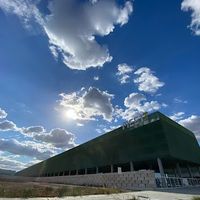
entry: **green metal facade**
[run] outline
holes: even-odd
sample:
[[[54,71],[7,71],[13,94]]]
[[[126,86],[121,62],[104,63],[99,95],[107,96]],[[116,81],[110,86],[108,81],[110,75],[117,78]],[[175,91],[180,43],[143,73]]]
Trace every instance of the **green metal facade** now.
[[[154,169],[154,165],[156,165],[156,159],[159,158],[163,160],[164,165],[168,166],[173,165],[177,162],[189,163],[191,165],[200,165],[200,150],[199,145],[193,133],[170,119],[159,112],[156,112],[148,116],[150,120],[159,116],[159,120],[153,121],[145,125],[143,125],[137,128],[125,128],[121,127],[69,150],[30,167],[18,172],[17,175],[28,176],[33,176],[50,175],[54,173],[61,173],[67,171],[78,170],[113,165],[118,165],[132,161],[134,163],[140,168],[144,168],[148,165]]]

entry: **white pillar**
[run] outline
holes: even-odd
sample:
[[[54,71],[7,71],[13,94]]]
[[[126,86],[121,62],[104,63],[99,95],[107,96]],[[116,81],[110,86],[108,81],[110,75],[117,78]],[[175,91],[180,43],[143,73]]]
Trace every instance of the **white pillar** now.
[[[96,168],[96,174],[98,174],[99,173],[98,168],[97,166]]]
[[[117,171],[119,175],[120,174],[122,173],[122,168],[121,167],[117,167]]]
[[[200,174],[200,165],[198,168],[199,172],[199,176]]]
[[[111,167],[111,173],[113,173],[114,169],[113,170],[113,165],[109,166]]]
[[[130,161],[130,171],[134,171],[134,166],[132,161]]]
[[[165,176],[163,167],[162,162],[160,158],[157,158],[157,162],[158,164],[159,170],[161,177],[164,177]]]

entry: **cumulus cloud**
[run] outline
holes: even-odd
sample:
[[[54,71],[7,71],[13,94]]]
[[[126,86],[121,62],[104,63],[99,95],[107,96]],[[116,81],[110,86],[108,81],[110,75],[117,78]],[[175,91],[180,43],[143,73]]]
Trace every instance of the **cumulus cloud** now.
[[[11,158],[7,156],[1,156],[0,159],[0,169],[4,169],[8,170],[7,169],[15,171],[21,170],[21,169],[25,168],[26,165],[22,162],[15,160],[15,158]]]
[[[6,139],[0,138],[0,168],[5,169],[16,170],[20,170],[38,162],[44,160],[65,150],[72,148],[76,146],[75,139],[76,139],[74,134],[63,129],[58,128],[52,129],[48,132],[43,126],[39,126],[19,127],[13,122],[5,119],[4,118],[8,115],[4,110],[0,109],[0,118],[5,120],[0,121],[0,131],[15,131],[25,136],[25,140],[23,136],[20,140],[12,139]],[[17,158],[21,158],[21,156],[29,156],[32,161],[27,163],[18,161]],[[6,156],[3,155],[5,151]]]
[[[73,147],[76,146],[75,141],[75,135],[71,133],[66,130],[58,128],[53,129],[48,132],[47,132],[43,126],[16,127],[18,126],[14,123],[14,122],[6,120],[4,120],[0,122],[0,131],[15,131],[25,136],[30,140],[23,140],[23,142],[13,139],[10,140],[6,139],[0,139],[0,151],[6,151],[13,154],[18,155],[23,155],[28,156],[42,160],[47,158],[59,152]],[[2,118],[6,117],[7,113],[3,110],[1,108]]]
[[[47,158],[63,150],[64,150],[75,147],[76,146],[75,141],[75,135],[63,129],[58,128],[54,129],[47,133],[43,126],[33,126],[25,128],[17,128],[15,124],[9,121],[5,121],[0,123],[0,131],[16,131],[26,136],[32,140],[23,140],[23,142],[20,142],[14,139],[9,140],[7,139],[0,139],[0,150],[9,152],[10,153],[18,155],[23,155],[38,158],[36,159],[42,160]]]
[[[41,144],[37,142],[44,142],[53,146],[57,148],[63,148],[68,149],[73,147],[76,146],[75,141],[74,143],[75,137],[75,135],[63,129],[58,128],[54,129],[53,129],[48,133],[43,126],[32,126],[28,127],[18,128],[14,122],[6,120],[5,120],[1,122],[0,123],[0,131],[16,131],[30,138],[31,138],[40,145]],[[15,140],[13,141],[11,141],[15,144],[20,144]]]
[[[183,112],[179,112],[175,113],[171,116],[169,117],[173,120],[176,121],[180,120],[184,117],[185,113]]]
[[[0,119],[3,119],[7,117],[7,115],[6,111],[0,108]]]
[[[88,92],[85,93],[83,97],[84,99],[84,107],[90,109],[88,108],[93,108],[93,111],[99,115],[103,115],[104,119],[110,120],[112,117],[112,112],[113,108],[111,102],[111,98],[112,100],[113,95],[108,93],[105,91],[100,91],[99,89],[90,87],[88,91]]]
[[[137,83],[138,85],[138,90],[141,91],[149,93],[153,93],[157,92],[157,90],[165,85],[165,83],[160,81],[154,74],[151,70],[151,69],[146,67],[142,67],[133,73],[138,76],[138,77],[134,79],[134,83]]]
[[[185,119],[180,120],[179,123],[190,130],[195,133],[198,139],[200,139],[200,116],[195,115],[191,115],[191,116]]]
[[[43,126],[32,126],[28,127],[24,127],[20,129],[19,129],[21,133],[33,139],[37,142],[44,142],[52,145],[57,148],[61,148],[68,149],[76,146],[75,141],[75,136],[73,133],[66,131],[68,130],[58,128],[52,129],[48,133]]]
[[[104,120],[111,121],[112,119],[113,106],[111,102],[111,101],[114,96],[115,95],[110,94],[106,91],[102,91],[97,88],[91,86],[88,90],[84,89],[84,88],[80,91],[67,94],[64,93],[60,94],[61,100],[59,100],[59,104],[63,110],[67,111],[71,110],[75,113],[77,121],[78,120],[84,121],[91,120],[95,120],[95,117],[101,116]]]
[[[18,171],[33,165],[41,161],[42,160],[38,160],[34,158],[33,160],[26,162],[28,163],[20,161],[19,162],[20,156],[16,155],[9,154],[8,156],[7,152],[5,155],[3,152],[0,152],[0,169],[10,170],[17,171]]]
[[[24,126],[21,130],[22,133],[26,135],[31,136],[38,134],[44,133],[45,131],[44,127],[42,126],[29,126],[31,127],[26,127],[25,129]]]
[[[133,70],[132,66],[126,65],[128,64],[122,63],[124,64],[119,64],[118,67],[118,72],[116,74],[118,77],[121,84],[123,84],[127,83],[129,78],[130,78],[130,75],[129,74],[133,72]]]
[[[181,9],[184,11],[192,11],[192,16],[191,14],[192,19],[191,22],[190,27],[192,30],[196,35],[200,35],[200,1],[198,0],[183,0],[182,4],[181,5]]]
[[[140,107],[141,103],[141,101],[147,100],[146,99],[146,97],[142,94],[136,93],[132,93],[127,97],[125,98],[124,103],[125,106],[131,108],[135,108]]]
[[[16,124],[15,124],[11,121],[5,120],[1,122],[0,123],[0,131],[15,131],[19,132],[24,135],[35,140],[36,141],[45,142],[54,146],[54,147],[61,148],[66,148],[68,149],[73,147],[76,146],[75,141],[74,143],[75,137],[75,135],[71,133],[64,129],[60,129],[60,128],[53,129],[48,133],[43,126],[34,126],[19,128],[17,128]]]
[[[54,151],[49,149],[47,149],[47,145],[39,144],[32,141],[26,141],[20,142],[14,139],[0,139],[0,150],[2,151],[6,151],[13,154],[20,155],[28,156],[30,157],[34,157],[40,160],[43,160],[48,158],[53,155]]]
[[[190,117],[185,118],[185,113],[183,112],[178,112],[176,113],[175,113],[171,116],[169,117],[173,120],[176,121],[183,126],[190,130],[196,135],[197,139],[200,139],[200,116],[195,115],[191,115]]]
[[[49,143],[58,148],[64,148],[68,149],[76,146],[75,141],[74,143],[75,138],[74,134],[71,133],[63,129],[57,128],[58,129],[53,129],[49,132],[51,133],[39,134],[35,135],[34,137],[36,140],[44,142]]]
[[[119,110],[119,112],[118,114],[124,119],[129,120],[137,116],[142,113],[146,112],[150,112],[158,110],[163,106],[156,101],[145,101],[147,100],[145,96],[143,94],[137,93],[132,93],[127,97],[125,98],[124,103],[124,104],[126,108],[125,110]]]
[[[115,25],[119,24],[121,26],[127,23],[129,16],[132,12],[132,4],[129,0],[125,3],[124,7],[120,7],[116,4],[114,0],[106,1],[108,0],[94,1],[96,2],[71,0],[65,1],[66,0],[54,1],[56,0],[50,2],[49,9],[51,14],[46,17],[44,28],[47,35],[49,39],[49,43],[55,47],[54,50],[57,48],[57,52],[61,54],[63,58],[63,62],[69,67],[73,69],[85,70],[90,67],[95,67],[102,66],[106,62],[110,62],[112,58],[107,47],[101,45],[95,40],[95,36],[105,36],[111,33],[114,29]]]
[[[130,73],[133,71],[133,68],[130,66],[124,63],[125,64],[119,64],[118,66],[118,70],[117,75],[122,75]]]
[[[5,120],[1,122],[0,123],[0,131],[18,131],[18,129],[15,123],[11,121]]]
[[[96,36],[101,37],[108,35],[113,32],[116,25],[122,26],[128,22],[129,17],[133,10],[132,2],[127,0],[123,6],[118,5],[115,0],[104,0],[96,1],[86,0],[82,1],[76,0],[52,0],[48,2],[49,14],[46,15],[41,13],[37,7],[38,1],[26,0],[0,0],[0,8],[5,12],[17,15],[23,22],[27,26],[31,26],[31,22],[35,22],[39,24],[43,31],[49,39],[49,48],[56,60],[60,54],[64,62],[70,69],[84,70],[91,67],[102,67],[104,63],[112,61],[112,58],[107,47],[97,42]]]

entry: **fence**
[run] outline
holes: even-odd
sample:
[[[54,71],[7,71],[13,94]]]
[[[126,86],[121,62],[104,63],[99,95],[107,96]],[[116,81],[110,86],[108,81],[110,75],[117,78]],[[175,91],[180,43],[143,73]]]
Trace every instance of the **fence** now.
[[[196,186],[200,186],[200,178],[180,178],[172,177],[166,178],[162,177],[164,178],[155,178],[155,180],[157,188],[172,188],[181,187]]]

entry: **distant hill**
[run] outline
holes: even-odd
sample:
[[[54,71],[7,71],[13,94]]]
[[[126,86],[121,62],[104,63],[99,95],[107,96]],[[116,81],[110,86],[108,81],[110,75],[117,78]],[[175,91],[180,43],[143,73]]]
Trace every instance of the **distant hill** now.
[[[0,175],[14,175],[15,173],[15,171],[10,170],[0,169]]]

